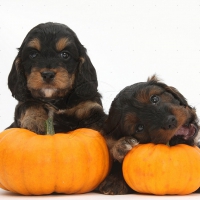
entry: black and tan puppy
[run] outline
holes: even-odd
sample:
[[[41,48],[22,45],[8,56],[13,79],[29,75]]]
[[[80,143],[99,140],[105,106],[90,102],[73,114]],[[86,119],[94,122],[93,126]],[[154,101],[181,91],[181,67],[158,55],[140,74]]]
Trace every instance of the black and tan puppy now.
[[[44,24],[39,24],[30,31],[25,38],[14,61],[11,71],[8,78],[8,85],[13,95],[19,102],[15,109],[14,123],[9,127],[20,127],[25,128],[40,134],[45,134],[45,121],[49,115],[54,117],[54,126],[56,132],[65,132],[83,127],[91,128],[96,130],[101,131],[106,116],[103,111],[101,100],[101,96],[98,92],[97,88],[98,84],[97,79],[96,72],[88,56],[84,47],[80,42],[76,35],[70,28],[65,25],[56,23],[46,23]]]
[[[121,163],[124,157],[133,147],[139,143],[146,143],[165,144],[169,142],[172,145],[182,143],[190,145],[194,145],[194,141],[199,129],[197,116],[194,108],[190,107],[182,94],[176,89],[161,82],[154,75],[146,82],[137,83],[127,87],[120,92],[113,101],[110,109],[108,118],[105,125],[105,130],[108,135],[107,136],[108,144],[110,148],[111,154],[116,161],[114,163],[110,174],[100,186],[100,191],[106,194],[124,194],[128,192],[128,187],[123,179],[121,171]]]

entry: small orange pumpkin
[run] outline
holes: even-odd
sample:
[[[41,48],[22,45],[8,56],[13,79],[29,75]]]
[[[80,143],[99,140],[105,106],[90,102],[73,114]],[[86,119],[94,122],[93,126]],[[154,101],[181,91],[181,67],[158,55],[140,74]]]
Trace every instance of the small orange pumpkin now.
[[[140,193],[146,193],[159,195],[172,194],[178,194],[183,195],[191,193],[198,189],[200,185],[200,150],[196,147],[192,147],[187,145],[181,144],[174,146],[170,147],[166,145],[161,144],[155,145],[150,143],[148,144],[142,144],[134,147],[126,156],[123,162],[123,173],[125,180],[130,187],[134,190]]]
[[[25,195],[35,195],[50,194],[54,192],[59,193],[64,193],[68,194],[75,193],[84,193],[95,189],[106,176],[109,170],[109,153],[104,139],[99,132],[89,129],[84,128],[73,131],[66,134],[61,133],[53,135],[38,135],[28,130],[19,128],[14,128],[3,131],[0,135],[0,186],[4,189]]]

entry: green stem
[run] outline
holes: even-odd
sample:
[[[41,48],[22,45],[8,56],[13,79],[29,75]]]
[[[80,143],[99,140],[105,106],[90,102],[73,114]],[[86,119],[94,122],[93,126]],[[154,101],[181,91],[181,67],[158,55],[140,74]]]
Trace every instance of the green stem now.
[[[46,127],[46,134],[49,135],[54,135],[55,133],[54,127],[53,124],[53,119],[54,118],[50,117],[45,121]]]
[[[167,142],[166,145],[169,146],[170,146],[169,142]]]

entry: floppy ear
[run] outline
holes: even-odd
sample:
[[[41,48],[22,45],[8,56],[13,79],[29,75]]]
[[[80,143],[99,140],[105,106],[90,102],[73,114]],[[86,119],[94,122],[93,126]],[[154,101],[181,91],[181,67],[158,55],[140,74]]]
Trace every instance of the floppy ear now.
[[[168,92],[172,94],[174,97],[175,98],[180,101],[181,104],[185,106],[189,106],[185,97],[175,88],[171,86],[169,86],[161,82],[160,81],[156,75],[151,76],[153,77],[148,78],[147,82],[148,81],[151,84],[155,84],[163,88]]]
[[[187,106],[188,106],[187,100],[186,99],[176,88],[169,86],[168,86],[164,89],[167,89],[165,90],[172,94],[175,98],[179,100],[182,105]]]
[[[82,99],[87,99],[96,96],[97,92],[98,83],[97,78],[96,71],[88,56],[85,51],[83,58],[82,56],[80,59],[80,63],[77,71],[75,83],[75,91],[77,96]]]
[[[115,139],[118,139],[123,136],[121,135],[124,134],[120,132],[121,123],[123,121],[122,119],[122,115],[121,110],[119,110],[113,106],[113,107],[111,106],[108,116],[107,120],[105,121],[104,128],[105,134],[108,136],[110,136]]]
[[[18,53],[18,54],[14,61],[10,72],[8,78],[8,86],[12,93],[13,98],[14,97],[19,101],[25,101],[28,97],[30,95],[28,90],[26,86],[26,79],[25,75],[24,70],[21,64],[20,53]]]

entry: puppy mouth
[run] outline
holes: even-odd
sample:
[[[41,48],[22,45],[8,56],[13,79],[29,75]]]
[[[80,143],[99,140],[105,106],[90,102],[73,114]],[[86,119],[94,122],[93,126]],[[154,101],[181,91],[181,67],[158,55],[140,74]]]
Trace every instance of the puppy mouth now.
[[[175,132],[174,137],[177,136],[179,136],[183,138],[185,140],[189,140],[187,139],[194,138],[196,136],[198,129],[196,125],[191,123],[189,124],[185,124],[179,128],[177,128],[179,129]]]

